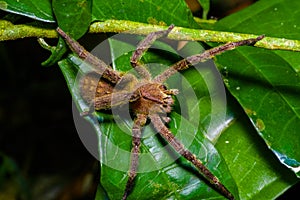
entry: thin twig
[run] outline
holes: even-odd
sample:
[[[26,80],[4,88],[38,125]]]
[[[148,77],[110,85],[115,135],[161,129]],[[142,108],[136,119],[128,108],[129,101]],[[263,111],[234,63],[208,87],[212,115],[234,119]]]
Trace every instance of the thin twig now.
[[[168,36],[168,38],[176,40],[190,40],[194,41],[217,42],[223,43],[232,42],[243,40],[250,38],[254,38],[258,36],[258,35],[218,31],[207,30],[193,29],[181,27],[175,27],[172,32]],[[137,22],[122,20],[108,20],[103,22],[96,22],[91,24],[89,32],[92,33],[113,32],[115,33],[126,32],[131,34],[146,35],[152,32],[163,30],[167,28],[166,26],[154,25]],[[54,29],[47,29],[34,26],[26,25],[14,25],[9,22],[4,20],[0,20],[0,41],[10,40],[14,40],[27,37],[32,37],[55,38],[59,36]],[[257,47],[269,49],[277,49],[293,51],[300,51],[300,40],[293,40],[281,38],[270,37],[269,38],[267,34],[264,39],[256,43],[255,46]]]

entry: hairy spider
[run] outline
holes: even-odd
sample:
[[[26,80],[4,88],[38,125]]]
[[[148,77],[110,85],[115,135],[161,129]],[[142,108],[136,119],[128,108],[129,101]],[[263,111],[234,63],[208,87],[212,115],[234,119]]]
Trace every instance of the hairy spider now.
[[[80,81],[80,93],[85,101],[97,110],[105,110],[125,104],[129,103],[131,111],[135,117],[132,129],[132,145],[130,169],[128,173],[128,179],[122,199],[125,200],[131,191],[138,167],[138,158],[141,140],[142,129],[146,122],[149,118],[155,129],[179,154],[192,163],[207,180],[221,193],[230,200],[235,198],[228,189],[219,181],[217,177],[210,172],[208,168],[177,139],[174,136],[165,124],[171,120],[166,115],[171,112],[174,101],[172,96],[177,94],[179,90],[173,89],[167,89],[164,83],[168,78],[179,71],[187,69],[190,66],[211,58],[225,51],[234,49],[235,47],[243,45],[252,45],[263,38],[264,36],[225,44],[211,49],[199,54],[188,57],[174,64],[160,74],[153,78],[150,73],[139,61],[142,56],[153,43],[156,39],[167,36],[175,26],[171,25],[167,30],[159,31],[151,33],[147,36],[139,43],[130,60],[132,66],[138,74],[140,78],[128,73],[123,74],[114,70],[102,61],[87,51],[77,42],[59,28],[57,28],[57,32],[65,39],[73,52],[90,64],[93,68],[93,72],[87,74],[82,77]],[[101,79],[96,78],[101,74]]]

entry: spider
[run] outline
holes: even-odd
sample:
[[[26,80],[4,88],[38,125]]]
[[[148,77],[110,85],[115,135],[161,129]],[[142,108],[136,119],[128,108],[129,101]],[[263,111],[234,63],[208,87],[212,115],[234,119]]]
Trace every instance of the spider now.
[[[263,35],[253,38],[229,43],[207,50],[201,54],[193,55],[177,62],[152,79],[150,72],[141,64],[140,59],[142,56],[155,41],[160,38],[165,37],[172,31],[175,25],[171,25],[165,30],[150,33],[139,43],[130,60],[131,65],[140,78],[128,73],[122,74],[121,72],[114,70],[109,66],[86,50],[76,41],[58,27],[57,31],[66,41],[72,51],[91,65],[93,69],[91,72],[85,75],[80,79],[79,86],[80,93],[86,102],[98,111],[107,110],[129,103],[130,109],[134,117],[134,121],[132,129],[132,147],[130,164],[130,168],[128,174],[128,178],[122,199],[125,200],[131,192],[135,178],[137,174],[139,152],[141,141],[142,130],[148,119],[156,130],[173,148],[177,152],[195,166],[203,177],[209,181],[222,195],[229,199],[234,199],[232,193],[221,183],[217,177],[210,172],[208,168],[173,135],[166,125],[171,120],[166,115],[172,111],[172,105],[174,104],[173,95],[179,94],[177,89],[167,89],[164,83],[167,79],[179,71],[184,70],[193,65],[211,58],[225,51],[231,50],[242,45],[252,45],[265,37]],[[102,79],[97,78],[100,74]]]

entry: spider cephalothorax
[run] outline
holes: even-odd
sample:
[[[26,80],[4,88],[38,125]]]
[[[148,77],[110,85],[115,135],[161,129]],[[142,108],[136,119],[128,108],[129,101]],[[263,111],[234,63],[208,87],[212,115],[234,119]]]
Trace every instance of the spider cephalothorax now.
[[[133,115],[135,117],[132,129],[132,145],[130,169],[128,175],[128,179],[122,199],[126,199],[131,191],[138,166],[138,157],[141,141],[142,128],[146,123],[148,118],[156,130],[179,154],[192,163],[207,180],[221,193],[230,200],[235,198],[230,192],[207,168],[199,159],[186,148],[182,144],[171,132],[165,125],[170,120],[166,115],[171,112],[174,101],[172,96],[177,94],[179,90],[173,89],[167,89],[164,83],[169,77],[181,70],[185,70],[192,65],[206,60],[225,51],[233,49],[238,46],[245,45],[251,45],[262,39],[265,36],[260,36],[256,38],[233,42],[211,49],[199,54],[188,57],[176,63],[155,77],[151,77],[150,73],[139,61],[144,52],[148,49],[155,40],[168,35],[175,26],[172,25],[166,30],[150,33],[146,38],[139,43],[130,60],[132,66],[140,77],[138,78],[131,74],[123,74],[114,70],[96,57],[88,52],[77,42],[71,38],[59,28],[57,28],[58,33],[65,39],[72,50],[81,58],[87,62],[92,66],[93,71],[83,76],[79,81],[81,95],[86,102],[97,110],[106,110],[128,104]]]
[[[146,83],[137,89],[135,93],[139,96],[138,97],[137,99],[131,103],[131,107],[136,113],[148,115],[148,114],[161,113],[170,113],[172,108],[172,106],[174,103],[173,99],[171,95],[175,95],[177,91],[171,90],[167,90],[167,89],[164,85],[157,83]]]

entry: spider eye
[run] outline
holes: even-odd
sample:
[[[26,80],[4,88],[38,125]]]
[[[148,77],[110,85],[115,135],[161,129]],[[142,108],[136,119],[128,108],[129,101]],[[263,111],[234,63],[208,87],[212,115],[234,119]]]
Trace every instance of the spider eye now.
[[[159,89],[160,88],[162,90],[167,90],[167,87],[164,85],[160,85]]]

